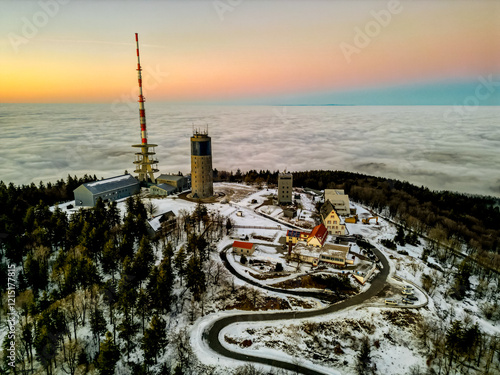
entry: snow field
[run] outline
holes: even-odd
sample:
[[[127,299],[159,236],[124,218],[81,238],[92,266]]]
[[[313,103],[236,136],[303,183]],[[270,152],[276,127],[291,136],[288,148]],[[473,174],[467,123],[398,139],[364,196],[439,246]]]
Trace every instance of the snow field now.
[[[325,372],[329,374],[355,374],[353,364],[356,360],[361,336],[368,335],[372,344],[378,341],[379,348],[372,345],[372,362],[376,364],[378,374],[405,374],[413,364],[425,369],[425,351],[415,337],[415,326],[394,325],[388,321],[388,316],[398,315],[442,321],[446,324],[455,319],[463,319],[467,316],[483,330],[491,335],[500,335],[500,325],[484,318],[479,306],[486,301],[486,297],[477,300],[467,297],[461,302],[446,297],[455,269],[444,267],[444,274],[424,264],[420,258],[425,245],[423,239],[420,246],[405,245],[396,249],[407,251],[409,255],[402,255],[381,245],[380,240],[394,238],[397,231],[395,226],[379,216],[379,226],[372,221],[369,225],[346,223],[349,234],[360,234],[385,254],[388,258],[391,270],[388,280],[394,290],[398,291],[398,298],[402,297],[400,291],[405,284],[390,278],[396,275],[418,286],[422,285],[421,278],[424,273],[438,279],[437,285],[429,297],[427,307],[418,309],[405,309],[386,307],[382,297],[376,298],[367,305],[314,319],[234,324],[226,328],[221,335],[221,342],[229,349],[269,358],[279,358],[293,363],[298,358]],[[253,257],[266,259],[274,263],[281,262],[287,272],[295,271],[295,267],[287,265],[278,250],[274,246],[285,233],[285,225],[264,217],[254,212],[254,208],[263,202],[272,190],[257,190],[244,184],[215,184],[215,190],[230,189],[234,192],[229,203],[214,203],[206,205],[209,211],[218,211],[223,215],[230,217],[234,225],[277,227],[281,224],[282,230],[266,230],[251,228],[232,229],[236,236],[243,234],[249,236],[249,240],[258,244]],[[218,317],[250,313],[246,311],[220,311],[198,318],[193,324],[185,309],[178,316],[167,321],[170,328],[177,332],[184,327],[189,327],[191,346],[202,363],[234,369],[244,363],[220,357],[208,348],[201,335]],[[308,322],[317,324],[328,323],[320,338],[326,348],[320,356],[337,362],[325,361],[313,357],[314,349],[319,353],[320,348],[309,349],[310,338],[304,332],[300,325]],[[296,277],[307,272],[310,268],[305,265],[297,272],[282,278],[260,280],[250,277],[249,272],[257,273],[255,269],[240,264],[238,256],[233,256],[229,250],[227,259],[239,273],[261,284],[272,284]],[[183,210],[191,213],[197,204],[173,197],[150,200],[156,205],[158,214],[172,210],[177,216]],[[252,340],[252,345],[247,349],[224,341],[226,335],[240,342],[247,339]],[[314,205],[308,195],[301,193],[301,205],[308,210],[314,210]],[[216,244],[219,252],[235,240],[225,236]],[[260,290],[263,295],[288,299],[286,294]],[[252,239],[252,234],[274,238],[272,243]],[[372,216],[369,211],[354,203],[361,217]],[[420,299],[414,303],[423,304],[427,297],[416,288],[415,294]],[[222,307],[207,300],[207,311],[216,311]],[[344,354],[332,354],[334,345],[339,344]],[[475,288],[479,282],[477,276],[471,276],[471,289]],[[125,200],[120,200],[117,205],[123,215],[125,211]],[[238,286],[248,286],[244,281],[234,277],[234,284]],[[270,341],[278,341],[284,344],[283,352]],[[67,210],[68,203],[58,206],[69,214],[75,209]],[[83,327],[80,334],[90,336],[89,328]],[[210,256],[216,262],[221,262],[217,253]],[[322,306],[319,301],[314,301],[317,308]],[[354,251],[361,252],[358,246],[353,246]],[[171,353],[166,353],[162,356],[166,360]],[[291,304],[293,310],[303,309]],[[429,257],[429,262],[438,263],[433,258]],[[270,330],[271,334],[264,335],[265,330]],[[253,329],[255,333],[249,334],[248,329]],[[361,290],[369,288],[368,282]],[[269,371],[270,367],[258,366]],[[256,204],[250,203],[254,199],[258,200]],[[242,212],[242,216],[237,215],[238,210]],[[131,355],[139,355],[137,350]],[[273,209],[272,215],[279,210]]]
[[[372,362],[376,365],[378,373],[394,374],[399,373],[404,374],[413,365],[425,366],[425,361],[420,352],[418,342],[412,338],[410,327],[391,325],[384,316],[384,311],[402,311],[398,309],[381,310],[376,308],[367,308],[359,307],[347,309],[337,313],[313,318],[295,320],[286,322],[282,321],[250,322],[232,324],[221,331],[219,339],[226,348],[235,351],[267,358],[276,358],[293,363],[300,357],[300,364],[330,374],[356,374],[353,366],[358,350],[359,342],[365,334],[370,338]],[[311,325],[315,329],[323,327],[323,331],[308,333]],[[334,347],[339,347],[343,354],[334,354]],[[244,349],[241,344],[246,340],[246,345],[251,342],[250,346]],[[313,342],[320,342],[324,346],[313,346]],[[419,318],[419,312],[410,312]],[[227,343],[226,337],[233,343]]]

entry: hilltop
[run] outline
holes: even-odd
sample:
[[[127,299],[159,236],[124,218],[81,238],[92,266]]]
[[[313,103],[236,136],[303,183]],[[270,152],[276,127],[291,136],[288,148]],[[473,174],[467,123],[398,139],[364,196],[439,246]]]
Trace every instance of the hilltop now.
[[[268,181],[220,182],[214,185],[219,197],[215,202],[202,205],[175,196],[161,199],[138,197],[82,210],[70,209],[71,202],[55,205],[48,199],[44,202],[44,191],[54,191],[54,187],[2,188],[2,199],[9,197],[10,212],[3,212],[2,272],[7,276],[7,265],[15,265],[15,309],[20,315],[14,326],[18,366],[58,374],[71,369],[78,373],[115,368],[116,373],[251,373],[280,371],[267,367],[251,370],[241,362],[225,360],[211,352],[202,332],[218,317],[252,311],[256,314],[272,311],[301,313],[323,308],[331,304],[326,297],[290,295],[294,290],[335,295],[338,300],[349,300],[350,296],[367,291],[381,268],[363,285],[337,268],[312,269],[311,265],[287,260],[282,240],[288,227],[300,225],[306,233],[316,224],[318,197],[314,192],[296,188],[299,221],[290,222],[271,201],[276,192],[271,176]],[[453,368],[460,372],[466,366],[471,373],[498,372],[498,275],[454,253],[447,247],[451,242],[436,241],[424,228],[421,233],[406,224],[399,210],[391,211],[391,204],[376,208],[351,185],[350,196],[360,216],[378,214],[379,224],[346,224],[351,238],[351,253],[357,255],[353,266],[369,260],[375,250],[387,259],[390,268],[387,286],[368,301],[339,312],[307,319],[240,324],[222,332],[223,346],[231,350],[293,363],[300,357],[300,364],[322,373],[358,373],[360,363],[379,372],[423,373],[427,371]],[[245,263],[241,256],[226,251],[235,241],[252,242],[258,247]],[[404,285],[414,285],[417,299],[414,305],[401,305],[401,290]],[[383,191],[380,187],[392,183],[361,175],[367,181],[365,193]],[[386,202],[391,202],[405,189],[421,189],[394,182]],[[221,255],[224,251],[236,274],[231,274]],[[9,325],[1,330],[5,348],[8,342]],[[385,306],[386,298],[397,298],[398,307]],[[8,371],[8,358],[4,355],[3,370]],[[473,334],[473,340],[463,341],[459,338]],[[29,196],[43,199],[31,204]],[[113,361],[105,361],[104,353],[109,353]],[[285,288],[281,291],[272,291],[264,287]],[[5,298],[3,313],[10,305]],[[346,188],[348,181],[336,179]],[[294,174],[295,181],[300,181],[301,174]],[[284,270],[276,271],[279,262]],[[57,189],[68,189],[62,183]]]

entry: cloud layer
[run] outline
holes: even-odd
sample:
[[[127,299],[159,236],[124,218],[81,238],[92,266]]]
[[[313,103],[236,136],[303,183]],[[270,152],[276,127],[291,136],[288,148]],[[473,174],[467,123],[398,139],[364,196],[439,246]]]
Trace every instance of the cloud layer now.
[[[313,169],[345,170],[400,179],[439,190],[448,190],[500,196],[500,182],[498,176],[500,140],[499,107],[471,107],[461,115],[450,116],[453,107],[439,106],[393,107],[348,107],[196,106],[173,106],[166,103],[146,103],[146,113],[150,143],[158,143],[157,153],[161,173],[178,172],[189,173],[190,163],[189,140],[193,127],[200,128],[208,127],[212,138],[213,166],[220,170],[253,169],[286,170],[295,171]],[[136,102],[129,105],[89,104],[1,104],[0,121],[3,136],[0,140],[0,180],[20,184],[56,180],[71,175],[89,173],[107,177],[133,170],[134,150],[129,145],[140,142],[138,111],[134,109]]]

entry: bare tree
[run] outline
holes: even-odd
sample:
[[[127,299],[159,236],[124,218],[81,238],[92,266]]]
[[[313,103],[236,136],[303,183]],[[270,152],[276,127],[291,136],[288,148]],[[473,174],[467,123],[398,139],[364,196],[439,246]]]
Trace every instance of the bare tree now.
[[[158,211],[158,206],[151,201],[151,199],[149,199],[145,204],[146,211],[148,214],[151,219]]]
[[[59,360],[61,364],[61,368],[66,374],[70,375],[74,375],[78,373],[84,373],[79,370],[78,361],[80,353],[81,353],[82,349],[80,345],[77,341],[72,341],[66,340],[63,345],[64,345],[64,352],[63,350],[64,355],[60,354],[60,358]]]

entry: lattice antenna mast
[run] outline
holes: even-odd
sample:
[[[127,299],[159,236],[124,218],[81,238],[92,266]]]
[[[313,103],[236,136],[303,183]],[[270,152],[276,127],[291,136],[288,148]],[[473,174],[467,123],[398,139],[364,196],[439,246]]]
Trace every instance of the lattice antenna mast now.
[[[136,147],[141,149],[141,151],[135,153],[136,157],[134,164],[136,164],[136,168],[134,172],[138,174],[139,181],[151,182],[155,182],[154,173],[159,171],[156,166],[158,162],[155,156],[155,150],[156,144],[148,144],[147,138],[146,121],[144,104],[145,100],[142,88],[142,69],[140,63],[140,59],[138,38],[138,34],[135,33],[137,60],[137,66],[139,90],[139,108],[141,132],[141,144],[134,145],[131,147]]]
[[[142,84],[142,69],[140,63],[140,58],[138,38],[138,33],[135,33],[137,60],[138,83],[139,85],[139,101],[138,99],[139,105],[140,120],[141,130],[141,136],[142,144],[147,144],[147,137],[146,124],[145,109],[144,105],[145,99],[143,95]]]

